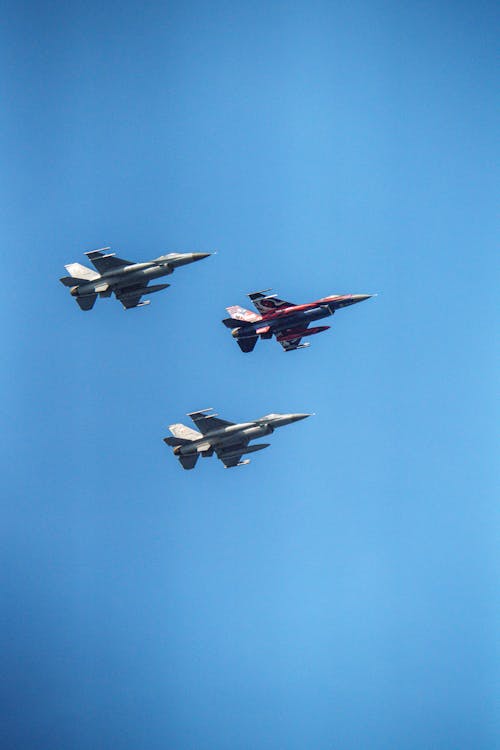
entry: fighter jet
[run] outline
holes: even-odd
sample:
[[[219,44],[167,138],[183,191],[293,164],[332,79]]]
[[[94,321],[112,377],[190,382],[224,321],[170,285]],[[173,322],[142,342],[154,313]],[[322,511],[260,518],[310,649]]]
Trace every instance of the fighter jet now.
[[[271,339],[273,334],[286,352],[308,347],[309,343],[300,343],[303,337],[314,335],[327,330],[331,326],[308,327],[311,322],[333,315],[337,309],[363,301],[373,296],[368,294],[346,295],[332,295],[313,302],[297,305],[283,300],[272,294],[266,294],[271,290],[265,290],[248,294],[258,313],[251,311],[237,305],[226,308],[231,317],[225,319],[221,322],[230,329],[242,352],[252,352],[259,337],[263,339]]]
[[[59,279],[65,286],[70,287],[70,292],[82,310],[91,310],[97,297],[110,297],[113,292],[125,309],[148,305],[150,301],[141,301],[141,297],[163,290],[171,285],[165,283],[148,286],[150,280],[172,274],[176,268],[208,257],[212,253],[172,253],[160,256],[154,260],[138,263],[116,257],[115,253],[109,253],[110,247],[84,253],[97,270],[95,271],[78,263],[72,263],[65,266],[70,275]]]
[[[173,452],[178,458],[184,469],[193,469],[200,455],[204,457],[210,457],[215,453],[227,469],[251,463],[249,459],[241,461],[242,456],[268,447],[270,443],[262,443],[249,446],[251,440],[272,434],[275,429],[306,418],[312,415],[303,413],[289,414],[270,414],[250,422],[236,424],[219,418],[210,408],[188,414],[198,429],[193,429],[182,424],[172,424],[168,428],[174,437],[167,437],[163,440],[168,446],[173,447]]]

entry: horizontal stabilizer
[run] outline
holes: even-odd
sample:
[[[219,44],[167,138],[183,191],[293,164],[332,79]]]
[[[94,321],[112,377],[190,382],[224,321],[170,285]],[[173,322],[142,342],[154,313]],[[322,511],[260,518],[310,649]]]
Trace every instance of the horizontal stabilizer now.
[[[70,276],[66,276],[59,279],[62,284],[69,287],[79,286],[83,284],[88,283],[88,280],[83,278],[78,278]]]
[[[242,327],[246,325],[251,325],[253,324],[249,321],[245,321],[239,320],[235,318],[227,318],[222,320],[222,323],[227,327],[232,329]]]
[[[189,439],[174,437],[165,437],[163,440],[168,446],[173,447],[177,447],[189,444],[191,442]]]

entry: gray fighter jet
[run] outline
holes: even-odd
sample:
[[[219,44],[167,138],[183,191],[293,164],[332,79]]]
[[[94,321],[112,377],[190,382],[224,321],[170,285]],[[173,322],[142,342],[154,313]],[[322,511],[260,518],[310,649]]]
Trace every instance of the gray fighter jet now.
[[[109,253],[110,248],[103,248],[85,253],[96,269],[95,271],[78,263],[72,263],[65,266],[70,275],[59,279],[65,286],[70,287],[70,292],[82,310],[91,310],[97,297],[110,297],[113,292],[125,309],[137,307],[149,304],[149,300],[141,302],[141,297],[160,291],[171,285],[159,284],[148,286],[149,281],[172,273],[176,268],[208,257],[212,253],[172,253],[160,256],[154,260],[138,263],[119,258],[113,253]]]
[[[242,455],[258,451],[268,447],[270,443],[262,443],[249,446],[249,442],[253,439],[269,435],[277,428],[290,424],[311,416],[311,414],[300,413],[292,414],[270,414],[250,422],[236,424],[219,418],[215,414],[211,414],[212,409],[206,409],[186,415],[192,419],[198,430],[193,429],[182,424],[171,424],[169,429],[173,436],[164,438],[164,442],[171,447],[184,469],[193,469],[200,455],[204,457],[210,457],[215,452],[226,468],[244,465],[250,463],[249,459],[241,461]]]

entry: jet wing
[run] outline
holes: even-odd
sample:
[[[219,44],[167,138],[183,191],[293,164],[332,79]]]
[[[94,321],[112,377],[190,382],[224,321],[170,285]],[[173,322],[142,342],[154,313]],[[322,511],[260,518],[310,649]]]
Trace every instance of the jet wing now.
[[[231,468],[237,466],[241,461],[242,456],[246,451],[249,441],[241,441],[236,444],[230,445],[226,445],[222,448],[216,449],[217,456],[222,462],[226,468]]]
[[[260,314],[263,314],[276,311],[282,308],[294,306],[294,303],[283,300],[277,297],[277,295],[268,295],[263,292],[256,292],[248,294],[248,296]]]
[[[142,304],[150,304],[147,302],[141,303],[140,301],[142,296],[148,293],[147,285],[142,284],[137,284],[115,290],[115,296],[121,303],[125,309],[130,309],[138,306]]]
[[[294,338],[294,333],[303,334],[305,329],[304,324],[299,328],[291,328],[280,332],[276,338],[285,351],[292,351],[297,349],[297,348],[310,346],[308,344],[301,344],[301,336],[299,335]]]
[[[235,423],[218,418],[217,415],[207,414],[212,409],[207,409],[189,414],[186,416],[189,416],[203,435],[207,434],[207,433],[224,427],[231,426]]]
[[[105,253],[111,248],[103,248],[100,250],[96,250],[85,253],[94,266],[101,275],[106,272],[112,270],[116,270],[134,264],[134,261],[130,261],[116,257],[114,253]]]

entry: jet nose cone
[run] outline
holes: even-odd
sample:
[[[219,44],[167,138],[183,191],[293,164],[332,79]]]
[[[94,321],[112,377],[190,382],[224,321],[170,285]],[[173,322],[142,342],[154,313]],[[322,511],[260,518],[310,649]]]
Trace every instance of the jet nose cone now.
[[[353,304],[354,303],[356,303],[364,301],[370,298],[375,295],[367,294],[354,294],[356,295],[352,295]]]
[[[288,414],[282,414],[270,415],[272,418],[272,424],[277,427],[280,427],[288,425],[304,419],[308,417],[312,416],[312,414],[306,413],[290,413]]]
[[[305,413],[296,413],[288,415],[288,419],[289,419],[291,423],[296,422],[302,420],[311,416],[313,416],[313,414]]]
[[[192,256],[193,260],[196,261],[201,260],[210,256],[213,253],[193,253]]]

